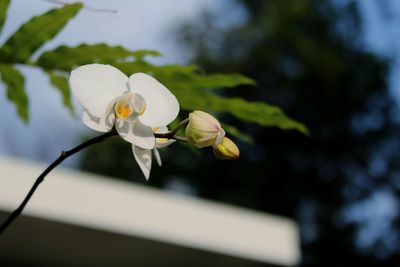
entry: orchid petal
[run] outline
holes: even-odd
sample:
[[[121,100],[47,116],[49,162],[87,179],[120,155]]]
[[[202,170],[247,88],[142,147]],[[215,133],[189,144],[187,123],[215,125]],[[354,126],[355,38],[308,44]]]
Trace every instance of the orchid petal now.
[[[113,128],[115,120],[115,112],[114,114],[113,109],[115,102],[116,101],[112,101],[108,106],[105,116],[99,118],[93,115],[88,111],[84,109],[82,116],[83,123],[90,128],[96,131],[103,132],[108,132]]]
[[[134,94],[133,99],[133,103],[134,109],[137,114],[143,114],[145,112],[146,108],[146,102],[144,98],[139,94]]]
[[[142,73],[135,73],[129,77],[129,85],[132,92],[140,95],[146,100],[146,107],[144,112],[138,118],[142,124],[152,127],[159,127],[167,125],[173,121],[177,116],[179,112],[179,104],[176,98],[165,86],[149,75]]]
[[[122,138],[127,141],[136,146],[138,146],[144,149],[150,149],[154,148],[155,144],[155,139],[154,134],[151,128],[141,124],[137,121],[125,120],[119,119],[117,118],[115,126],[117,131]]]
[[[103,132],[109,132],[112,128],[114,124],[115,119],[115,115],[113,112],[109,112],[107,115],[102,118],[98,118],[92,115],[87,111],[85,111],[87,110],[83,111],[82,118],[85,125],[92,129],[96,131]]]
[[[217,136],[215,141],[215,145],[217,145],[222,142],[222,141],[226,134],[225,130],[222,128],[221,129]]]
[[[143,173],[147,181],[149,179],[150,171],[151,170],[152,158],[151,150],[145,149],[143,149],[134,145],[132,145],[132,149],[135,159]]]
[[[162,127],[157,127],[154,129],[153,129],[155,133],[165,133],[169,132],[169,130],[167,126],[160,126]]]
[[[156,138],[156,142],[155,147],[158,148],[163,148],[168,146],[177,141],[173,139],[160,138]]]
[[[69,79],[72,92],[83,107],[93,116],[100,118],[104,117],[110,103],[128,90],[127,83],[128,79],[127,76],[117,69],[109,65],[97,64],[88,64],[77,68],[72,71]]]
[[[153,153],[157,163],[161,168],[162,164],[161,158],[159,152],[157,148],[153,148]]]

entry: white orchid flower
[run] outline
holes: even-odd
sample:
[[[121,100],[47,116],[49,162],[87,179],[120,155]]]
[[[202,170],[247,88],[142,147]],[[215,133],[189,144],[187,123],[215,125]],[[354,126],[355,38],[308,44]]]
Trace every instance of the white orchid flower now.
[[[167,146],[171,144],[177,140],[162,138],[156,138],[155,148],[151,149],[144,149],[136,145],[132,145],[132,149],[135,159],[143,173],[147,181],[149,179],[152,162],[152,154],[154,154],[156,161],[159,166],[163,166],[159,152],[157,148],[162,148]],[[161,127],[153,129],[155,133],[167,133],[169,128],[165,127]]]
[[[136,146],[145,149],[153,149],[156,143],[155,137],[152,128],[161,127],[169,124],[176,118],[179,111],[179,104],[176,98],[165,86],[149,75],[142,73],[135,73],[128,78],[125,74],[113,66],[100,64],[90,64],[81,66],[72,71],[69,79],[72,92],[77,99],[84,108],[83,117],[83,122],[91,129],[102,132],[107,132],[111,130],[114,124],[117,131],[122,138]]]

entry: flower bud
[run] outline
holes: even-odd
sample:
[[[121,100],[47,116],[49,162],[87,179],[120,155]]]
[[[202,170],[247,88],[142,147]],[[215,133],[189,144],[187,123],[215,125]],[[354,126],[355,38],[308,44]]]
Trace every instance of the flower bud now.
[[[214,154],[217,158],[227,160],[234,160],[239,158],[240,152],[238,148],[234,142],[225,136],[220,143],[214,146]]]
[[[186,128],[185,134],[189,142],[198,148],[201,148],[209,146],[213,146],[220,142],[224,136],[225,132],[222,128],[219,122],[216,118],[209,114],[205,112],[197,110],[189,114],[189,122]]]

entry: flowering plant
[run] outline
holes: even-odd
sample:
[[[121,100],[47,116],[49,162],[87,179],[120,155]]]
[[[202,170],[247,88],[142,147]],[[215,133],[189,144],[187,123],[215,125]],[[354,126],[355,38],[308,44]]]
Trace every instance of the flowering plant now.
[[[178,137],[168,131],[167,125],[171,123],[177,116],[179,112],[179,103],[175,96],[163,85],[151,76],[144,73],[135,73],[128,77],[118,69],[110,65],[98,64],[87,64],[79,67],[72,71],[69,80],[72,92],[84,109],[82,117],[83,123],[93,130],[101,132],[109,132],[114,129],[122,138],[131,144],[134,156],[146,179],[149,178],[153,153],[158,163],[161,167],[161,159],[157,149],[171,144],[177,140],[186,141],[199,148],[214,146],[216,156],[223,159],[231,159],[238,158],[239,151],[231,140],[229,144],[235,146],[234,153],[225,149],[220,145],[225,138],[225,132],[216,118],[204,111],[195,111],[189,114],[189,118],[178,126],[187,125],[185,133],[186,137]],[[160,133],[163,137],[155,138]]]
[[[207,75],[199,71],[198,66],[167,65],[155,66],[144,58],[148,56],[160,56],[159,52],[151,50],[142,50],[132,51],[120,46],[110,46],[106,44],[81,44],[73,47],[62,45],[52,50],[44,51],[36,58],[31,58],[37,50],[59,33],[67,23],[83,9],[91,9],[80,3],[65,4],[61,1],[53,1],[63,6],[48,11],[27,21],[0,46],[0,79],[3,84],[10,102],[15,105],[18,116],[25,122],[29,121],[28,96],[25,91],[25,78],[18,68],[23,65],[41,69],[49,78],[50,82],[61,94],[64,105],[74,114],[71,95],[75,96],[84,109],[82,116],[83,123],[92,129],[104,133],[66,151],[62,151],[59,157],[47,167],[37,179],[21,204],[0,226],[0,234],[18,217],[47,174],[67,158],[87,147],[117,135],[131,144],[134,157],[147,180],[150,175],[153,154],[159,166],[162,162],[158,150],[177,141],[190,143],[198,148],[212,147],[215,157],[223,159],[236,159],[240,156],[238,147],[226,136],[226,132],[243,141],[251,143],[253,138],[231,125],[225,124],[223,129],[220,122],[210,114],[199,110],[204,109],[214,113],[226,112],[240,120],[262,126],[274,126],[286,130],[293,129],[308,135],[308,129],[302,124],[290,118],[280,109],[263,102],[251,102],[241,98],[230,98],[209,90],[235,87],[241,85],[254,85],[256,81],[239,74],[215,74]],[[170,131],[167,127],[177,118],[180,108],[193,113]],[[10,0],[2,0],[0,4],[0,32],[4,24]],[[186,127],[184,136],[176,135],[181,127]]]

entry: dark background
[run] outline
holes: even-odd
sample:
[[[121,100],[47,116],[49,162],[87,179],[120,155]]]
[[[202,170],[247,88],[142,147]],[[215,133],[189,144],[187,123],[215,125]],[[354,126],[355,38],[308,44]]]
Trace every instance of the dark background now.
[[[235,1],[246,17],[232,26],[220,27],[220,18],[212,14],[205,14],[194,22],[183,25],[176,31],[176,39],[193,54],[192,60],[208,73],[217,72],[239,72],[256,80],[258,85],[227,90],[224,94],[254,101],[263,100],[281,107],[289,115],[307,125],[313,135],[307,137],[297,132],[262,127],[241,122],[225,114],[217,114],[220,118],[254,137],[254,145],[235,140],[241,148],[241,158],[234,162],[219,161],[213,158],[209,150],[196,151],[179,144],[160,151],[164,162],[162,169],[153,166],[151,180],[145,184],[293,218],[301,227],[302,251],[302,266],[396,266],[400,259],[399,224],[400,150],[398,117],[400,113],[388,86],[389,67],[392,62],[368,51],[362,43],[363,20],[360,15],[360,7],[357,1],[289,0],[254,0],[250,1]],[[139,169],[135,164],[128,143],[117,140],[87,150],[80,167],[86,170],[144,183]]]

